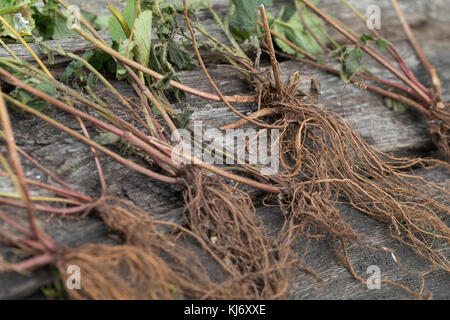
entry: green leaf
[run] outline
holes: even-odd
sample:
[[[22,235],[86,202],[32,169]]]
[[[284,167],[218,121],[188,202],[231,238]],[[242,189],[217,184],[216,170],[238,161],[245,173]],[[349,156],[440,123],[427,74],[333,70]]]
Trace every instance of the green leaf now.
[[[349,80],[354,74],[362,71],[364,64],[364,58],[362,50],[359,48],[349,49],[351,48],[345,48],[342,52],[341,56],[344,58],[341,64],[340,72],[341,78],[344,82],[348,82]]]
[[[95,25],[98,30],[104,30],[108,29],[109,25],[109,21],[111,17],[111,15],[100,15],[96,17],[94,21]]]
[[[376,45],[377,49],[381,51],[382,52],[386,51],[387,47],[387,41],[384,39],[379,39],[376,41]]]
[[[304,26],[300,17],[297,13],[295,9],[288,9],[282,8],[277,19],[274,19],[272,28],[278,33],[292,42],[310,54],[316,56],[323,53],[323,49],[317,42],[305,26]],[[310,29],[323,44],[327,41],[327,34],[324,22],[319,18],[305,9],[303,9],[302,14],[305,22]],[[276,38],[275,39],[276,44],[287,54],[301,56],[300,54],[282,41]]]
[[[195,67],[196,65],[193,55],[184,48],[183,45],[174,41],[171,41],[168,47],[168,57],[170,61],[171,62],[175,64],[179,69],[191,69]]]
[[[134,59],[134,49],[136,45],[137,44],[133,41],[130,42],[129,39],[124,38],[121,42],[120,41],[118,52],[123,55],[129,58],[130,59]],[[122,64],[118,63],[117,66],[116,76],[119,80],[123,80],[127,78],[128,74],[126,70],[123,66]]]
[[[366,42],[370,41],[374,40],[373,36],[368,34],[363,34],[359,39],[359,41],[363,43],[368,43]]]
[[[75,75],[79,75],[83,67],[83,63],[80,61],[75,60],[71,62],[70,62],[64,71],[60,78],[61,82],[68,84],[71,77]],[[90,50],[83,54],[82,58],[88,61],[94,56],[94,52]]]
[[[259,6],[263,4],[267,7],[272,6],[272,0],[230,0],[230,18],[229,22],[231,29],[245,39],[250,37],[250,35],[256,31],[257,24],[258,10]]]
[[[11,96],[17,99],[23,103],[36,110],[40,111],[44,109],[49,106],[49,103],[37,97],[26,91],[19,88],[17,88],[11,92]],[[34,79],[31,78],[27,79],[23,79],[22,81],[27,84],[32,86],[38,90],[50,96],[55,97],[57,96],[57,92],[54,86],[46,82],[44,82]]]
[[[386,106],[394,112],[400,114],[405,113],[409,108],[407,105],[403,103],[393,99],[386,97],[384,100]]]
[[[35,27],[35,22],[31,15],[29,7],[33,2],[31,1],[5,0],[0,0],[0,9],[3,13],[1,14],[3,18],[7,21],[9,25],[13,27],[17,32],[23,36],[30,35]],[[8,36],[16,39],[16,37],[7,27],[0,23],[0,36]]]
[[[127,38],[120,24],[115,17],[112,16],[109,21],[109,30],[111,37],[114,42],[119,43]],[[126,23],[130,26],[132,26],[135,13],[136,5],[137,0],[128,0],[126,7],[121,13]]]
[[[148,66],[150,56],[151,44],[152,20],[152,11],[147,10],[142,12],[136,20],[135,24],[135,28],[133,38],[136,45],[136,49],[135,54],[137,62],[145,66]]]
[[[346,61],[345,64],[345,68],[348,73],[353,74],[359,71],[359,70],[363,65],[363,53],[361,49],[359,48],[354,48],[356,49],[349,50],[346,55],[345,57]]]
[[[188,104],[182,111],[176,115],[174,119],[175,125],[178,129],[183,129],[188,127],[190,123],[190,119],[193,113],[193,112]]]

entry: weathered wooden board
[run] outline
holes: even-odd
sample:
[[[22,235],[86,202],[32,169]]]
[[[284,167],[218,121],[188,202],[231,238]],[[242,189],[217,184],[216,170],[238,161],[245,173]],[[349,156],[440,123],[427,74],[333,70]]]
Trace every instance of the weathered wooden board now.
[[[425,125],[418,116],[411,112],[401,115],[394,114],[384,106],[379,96],[369,93],[363,93],[358,89],[350,86],[345,89],[344,107],[339,103],[344,87],[339,79],[298,62],[281,63],[285,79],[293,72],[299,70],[306,75],[316,77],[321,80],[323,90],[320,102],[323,106],[344,116],[369,143],[384,151],[405,151],[417,154],[430,148],[430,142]],[[97,196],[101,193],[90,149],[41,121],[12,112],[16,138],[18,144],[82,193]],[[385,285],[379,290],[370,290],[356,282],[346,269],[337,264],[329,241],[322,240],[313,244],[306,260],[323,279],[327,285],[324,290],[313,278],[300,273],[295,276],[288,299],[396,299],[411,298],[405,292]],[[131,200],[146,210],[155,218],[181,223],[183,203],[178,189],[146,178],[123,167],[103,156],[102,162],[111,195]],[[389,254],[377,255],[356,247],[350,250],[355,269],[363,278],[367,278],[366,271],[368,266],[375,265],[381,267],[382,277],[396,280],[415,289],[419,288],[419,274],[427,269],[427,264],[409,250],[399,246],[391,240],[385,226],[344,205],[340,210],[356,230],[366,233],[384,246],[398,250],[402,263],[415,272],[406,275],[395,263]],[[411,22],[419,28],[418,35],[430,60],[437,66],[444,86],[444,98],[450,101],[450,72],[450,59],[447,53],[450,48],[450,30],[433,33],[439,26],[428,27],[420,25],[431,17],[440,19],[448,24],[449,18],[443,12],[450,12],[449,0],[432,2],[414,1],[402,2]],[[102,222],[94,216],[80,219],[53,217],[50,221],[46,215],[40,215],[40,222],[58,244],[73,248],[89,242],[113,243],[118,241],[117,236],[108,231]],[[30,275],[0,274],[0,299],[27,297],[52,279],[50,271],[46,268],[35,271]],[[238,118],[222,104],[206,102],[196,97],[188,96],[187,101],[195,112],[194,119],[216,123],[232,122]],[[228,68],[209,66],[211,74],[225,94],[250,93],[251,89],[245,82],[237,79],[236,72]],[[433,291],[436,298],[450,299],[450,277],[441,271],[427,276],[427,289]],[[181,82],[202,90],[214,92],[200,69],[180,72]],[[261,207],[256,212],[264,221],[269,233],[275,235],[283,223],[280,211]],[[396,44],[420,79],[426,79],[426,74],[406,42],[399,39]],[[389,7],[389,1],[379,1],[386,25],[398,26],[387,31],[397,37],[402,33]],[[449,172],[439,169],[431,171],[420,171],[416,173],[438,182],[448,189]],[[71,116],[50,108],[46,113],[78,131],[78,125]],[[327,10],[344,20],[352,18],[338,6],[339,0],[326,1]],[[88,47],[86,42],[75,38],[62,41],[65,49],[78,49]],[[47,177],[24,161],[27,176],[46,182]],[[114,81],[115,86],[126,96],[133,96],[132,89],[123,82]],[[105,2],[89,2],[78,0],[73,3],[95,5],[96,13]],[[5,180],[0,178],[0,191],[12,191],[11,186]],[[208,15],[204,14],[202,20],[207,28],[216,29]],[[248,112],[256,107],[248,104],[238,106],[239,111]],[[351,1],[362,10],[370,1]],[[0,253],[11,255],[5,246],[0,246]],[[224,1],[217,1],[219,12],[223,12]],[[300,256],[303,249],[301,241],[296,248]],[[209,270],[214,270],[214,264],[207,261]],[[93,136],[98,134],[92,127],[88,126]],[[27,54],[16,47],[20,52],[24,58]],[[371,69],[378,71],[375,64]],[[0,49],[0,57],[5,54]],[[3,144],[0,151],[5,152]]]

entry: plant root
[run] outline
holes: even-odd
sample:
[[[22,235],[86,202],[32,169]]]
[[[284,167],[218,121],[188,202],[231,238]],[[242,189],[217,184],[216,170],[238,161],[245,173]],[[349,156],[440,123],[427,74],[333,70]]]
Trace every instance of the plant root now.
[[[428,122],[429,130],[432,135],[433,141],[447,161],[450,161],[450,104],[446,104],[441,110],[438,106],[432,112],[435,120],[431,120]]]
[[[203,172],[193,167],[186,167],[184,198],[186,203],[185,216],[188,225],[193,232],[200,236],[221,259],[234,279],[229,285],[239,288],[243,299],[273,299],[282,298],[287,291],[292,267],[299,264],[291,252],[289,241],[269,240],[265,231],[262,221],[256,216],[251,199],[248,194],[223,182],[216,177],[208,176]]]
[[[442,251],[433,247],[436,240],[450,244],[450,229],[441,218],[449,214],[450,197],[448,191],[420,177],[405,172],[414,168],[426,168],[440,166],[449,167],[448,163],[436,160],[397,158],[375,150],[353,131],[339,115],[323,109],[315,103],[315,98],[311,96],[298,96],[297,89],[300,78],[297,72],[289,84],[284,86],[282,95],[278,95],[274,83],[255,85],[261,96],[261,105],[268,108],[284,108],[284,112],[276,117],[271,116],[273,125],[285,127],[280,134],[280,157],[284,172],[280,174],[284,187],[283,194],[273,198],[284,211],[286,218],[285,232],[294,232],[306,235],[306,230],[314,229],[316,233],[325,232],[345,244],[358,244],[373,250],[389,250],[376,244],[366,235],[357,233],[339,213],[336,204],[345,203],[377,220],[387,223],[392,237],[424,257],[434,266],[450,272],[449,257]]]

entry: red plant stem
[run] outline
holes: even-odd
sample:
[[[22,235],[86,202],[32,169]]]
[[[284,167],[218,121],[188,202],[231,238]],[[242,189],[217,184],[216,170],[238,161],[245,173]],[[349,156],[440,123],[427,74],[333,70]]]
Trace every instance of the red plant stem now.
[[[417,86],[421,88],[431,99],[432,95],[429,89],[419,82],[412,71],[411,71],[407,65],[406,61],[401,57],[397,51],[393,46],[389,44],[388,46],[388,50],[390,51],[391,56],[393,56],[397,61],[399,65],[402,70],[411,80],[412,81],[417,84]]]
[[[46,248],[44,247],[42,243],[38,242],[25,238],[20,238],[16,235],[6,230],[1,230],[0,228],[0,233],[2,237],[0,240],[1,241],[6,244],[10,246],[14,246],[25,251],[32,251],[37,250],[41,252],[46,252]]]
[[[40,243],[35,241],[33,241],[29,239],[19,238],[18,241],[30,247],[40,251],[43,252],[47,251],[46,250],[44,246]]]
[[[170,158],[160,152],[136,137],[129,132],[126,132],[112,125],[108,124],[64,103],[24,83],[4,70],[0,68],[0,74],[12,84],[21,88],[42,99],[59,108],[76,116],[77,116],[121,137],[125,140],[135,145],[148,153],[153,157],[162,161],[166,164],[177,170],[181,170],[181,167],[173,162]]]
[[[83,204],[75,207],[67,208],[55,208],[53,207],[36,204],[34,205],[34,209],[38,211],[44,212],[64,215],[69,214],[73,214],[85,211],[94,207],[95,207],[95,203],[90,203],[86,204]],[[0,196],[0,204],[4,204],[10,206],[18,208],[25,208],[25,205],[22,203],[14,200],[2,198]]]
[[[401,95],[397,94],[369,84],[365,84],[366,88],[370,90],[378,93],[384,96],[388,97],[406,104],[423,114],[429,119],[433,119],[433,116],[429,110],[420,104],[413,100]],[[337,70],[329,66],[324,64],[311,61],[307,59],[297,58],[297,60],[314,66],[318,68],[326,71],[336,75],[340,74],[339,70]],[[352,82],[355,82],[355,79],[351,79]]]
[[[161,126],[156,119],[154,115],[152,110],[149,105],[146,97],[144,97],[139,89],[139,86],[134,82],[132,82],[132,85],[135,90],[136,93],[138,94],[152,121],[152,122],[155,126],[157,133],[163,142],[168,143],[166,138],[162,132],[162,128]],[[166,152],[166,150],[161,150],[162,152]]]
[[[422,97],[421,97],[414,91],[410,88],[402,84],[398,83],[388,80],[371,76],[372,75],[362,74],[358,74],[357,77],[359,77],[363,79],[372,81],[384,84],[398,89],[410,95],[416,99],[422,101],[423,101]]]
[[[435,69],[425,55],[413,32],[400,7],[397,0],[391,0],[392,4],[409,39],[417,55],[427,70],[429,74],[436,91],[435,93],[437,97],[440,97],[441,91],[441,83],[439,78]]]
[[[36,186],[64,196],[69,198],[78,199],[85,202],[89,202],[93,201],[93,199],[87,196],[82,195],[72,190],[66,190],[53,186],[37,181],[29,179],[25,179],[28,184]],[[0,172],[0,176],[4,176],[6,177],[9,175],[5,172]]]
[[[35,218],[33,205],[30,196],[28,186],[25,180],[25,174],[22,167],[15,140],[9,116],[3,96],[0,96],[0,118],[4,133],[4,137],[8,149],[9,157],[16,174],[18,182],[18,191],[20,194],[27,212],[28,221],[35,238],[39,240],[46,248],[49,252],[53,252],[56,250],[56,246],[50,238],[42,231],[40,229]]]
[[[109,54],[114,57],[121,62],[142,72],[158,80],[164,79],[164,76],[132,60],[127,58],[116,51],[110,47],[98,41],[83,30],[75,27],[74,30],[84,37],[87,40],[92,43],[101,50]],[[187,86],[175,81],[171,80],[169,84],[173,87],[183,91],[211,101],[221,102],[222,100],[220,96],[204,92]],[[257,100],[257,96],[242,96],[237,95],[233,96],[229,96],[225,97],[226,101],[232,103],[239,103],[254,102]]]
[[[33,233],[28,230],[20,225],[16,222],[8,217],[4,212],[0,211],[0,219],[1,219],[8,224],[13,227],[20,232],[29,237],[32,238],[34,237]]]
[[[6,95],[3,96],[10,102],[16,105],[29,113],[34,115],[47,122],[53,126],[88,145],[94,147],[98,150],[103,153],[125,166],[133,170],[152,178],[165,182],[175,184],[179,181],[175,178],[165,176],[152,171],[145,168],[139,165],[116,154],[110,150],[97,144],[91,140],[59,123],[54,120],[31,108],[13,99]],[[1,74],[1,68],[0,71]]]
[[[380,56],[370,48],[366,46],[363,46],[362,49],[373,58],[391,72],[402,81],[409,86],[421,96],[428,105],[431,105],[432,102],[428,95],[421,90],[416,84],[407,77],[400,71],[394,67],[391,63]],[[359,40],[346,30],[342,28],[331,18],[314,5],[308,0],[301,0],[301,1],[327,22],[351,41],[355,44],[358,44]]]
[[[420,83],[408,66],[405,60],[401,57],[396,49],[388,42],[387,49],[388,53],[396,60],[400,68],[406,76],[425,92],[432,99],[432,95],[428,88],[427,88]],[[375,38],[379,40],[382,38],[375,28],[371,31]],[[356,10],[358,16],[365,25],[365,21],[366,22],[362,16]],[[376,47],[375,50],[380,56],[384,57],[383,53],[379,51]]]
[[[73,189],[67,184],[50,171],[41,165],[29,155],[19,147],[17,147],[18,152],[20,153],[29,161],[48,176],[52,178],[55,182],[69,190],[73,191]]]
[[[107,195],[107,187],[103,171],[97,152],[95,148],[91,147],[91,151],[93,154],[95,163],[97,167],[99,177],[102,190],[102,198],[105,198]],[[77,118],[83,133],[86,137],[86,138],[90,139],[90,136],[82,120],[78,117]]]
[[[55,256],[53,255],[45,254],[43,255],[31,258],[22,262],[18,263],[14,265],[13,269],[17,271],[24,271],[41,266],[47,265],[53,263],[55,258]]]

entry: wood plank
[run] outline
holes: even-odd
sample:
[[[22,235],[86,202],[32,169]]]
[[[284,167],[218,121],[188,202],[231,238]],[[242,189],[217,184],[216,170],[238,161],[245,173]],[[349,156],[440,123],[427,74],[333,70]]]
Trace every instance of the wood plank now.
[[[430,148],[430,142],[424,123],[412,112],[401,115],[394,114],[384,106],[380,98],[372,94],[363,94],[354,87],[346,87],[344,107],[339,104],[343,86],[339,79],[297,62],[281,63],[285,80],[293,72],[299,70],[306,75],[316,77],[322,81],[323,92],[320,102],[323,106],[344,116],[369,143],[385,151],[424,149]],[[12,112],[13,123],[18,144],[80,192],[98,197],[100,191],[95,167],[89,148],[37,119]],[[369,290],[355,281],[345,268],[337,265],[329,241],[319,241],[313,245],[306,260],[328,285],[324,290],[316,290],[317,282],[303,274],[296,274],[288,299],[402,299],[411,297],[400,290],[386,286],[379,290]],[[109,159],[102,157],[102,162],[111,195],[131,200],[146,210],[155,218],[181,223],[183,206],[179,189],[153,181],[122,167]],[[381,267],[382,276],[397,280],[414,288],[418,286],[418,274],[426,269],[426,264],[407,249],[400,247],[391,240],[384,225],[375,221],[348,207],[343,205],[341,211],[358,231],[366,233],[385,246],[398,250],[403,263],[416,272],[409,275],[401,271],[389,255],[375,255],[355,247],[351,247],[351,256],[357,270],[364,276],[369,265],[375,264]],[[39,220],[42,225],[59,244],[73,248],[89,242],[114,243],[118,241],[117,236],[110,233],[101,221],[93,216],[82,220],[53,218],[49,222],[46,215],[40,215]],[[36,291],[51,280],[51,272],[44,267],[27,276],[8,273],[0,275],[0,299],[23,298]],[[444,99],[450,100],[450,73],[450,59],[447,53],[450,48],[450,38],[439,39],[424,27],[419,33],[427,55],[438,67],[444,86]],[[222,104],[206,102],[196,97],[188,96],[187,101],[195,111],[194,119],[218,123],[231,122],[238,118]],[[225,94],[250,93],[251,89],[245,82],[237,79],[234,71],[226,67],[210,67],[210,72]],[[441,13],[450,10],[446,0],[431,3],[418,1],[405,8],[417,25],[428,17],[434,16],[449,21]],[[450,299],[448,274],[437,272],[427,277],[427,288],[434,292],[436,298]],[[264,221],[269,233],[274,235],[281,229],[282,217],[277,209],[259,208],[257,212]],[[179,73],[182,82],[202,90],[213,92],[201,71],[196,69]],[[426,79],[426,75],[406,42],[401,40],[395,43],[405,55],[408,62],[421,79]],[[430,171],[418,171],[417,173],[441,183],[448,189],[449,172],[441,169]],[[46,113],[78,131],[78,126],[72,117],[49,107]],[[32,167],[25,161],[26,175],[47,182],[47,177]],[[134,95],[131,88],[124,82],[114,81],[115,86],[124,94],[130,97]],[[63,46],[73,49],[87,46],[79,39],[69,39]],[[0,190],[12,192],[12,186],[4,179],[0,177]],[[255,105],[238,105],[240,112],[254,111]],[[370,1],[352,1],[364,8]],[[12,253],[0,245],[0,251],[10,257]],[[91,126],[87,126],[93,136],[99,133]],[[300,256],[303,248],[300,242],[296,248]],[[387,10],[387,2],[383,0],[380,5]],[[336,5],[339,0],[333,0],[326,3]],[[5,154],[5,147],[1,144],[0,151]],[[214,264],[208,264],[210,270],[214,271]],[[34,190],[35,194],[47,194]]]

